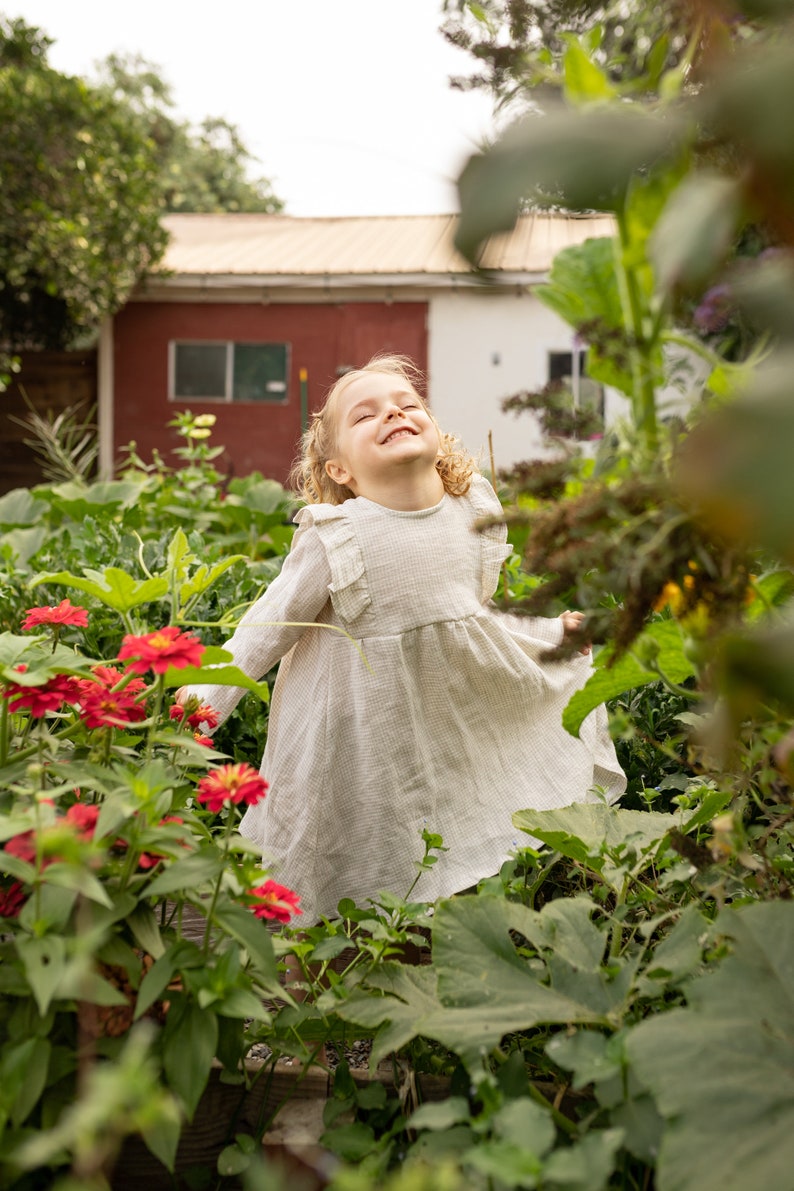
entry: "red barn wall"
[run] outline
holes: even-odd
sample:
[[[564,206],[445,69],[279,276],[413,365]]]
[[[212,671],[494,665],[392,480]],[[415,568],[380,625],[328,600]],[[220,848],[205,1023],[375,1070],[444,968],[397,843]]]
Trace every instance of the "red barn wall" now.
[[[333,305],[131,302],[114,318],[114,457],[119,461],[121,448],[134,439],[139,454],[148,461],[155,447],[170,464],[177,461],[169,452],[182,442],[167,425],[177,412],[189,408],[194,414],[211,413],[217,416],[212,442],[225,447],[225,453],[214,463],[219,470],[239,477],[255,470],[284,483],[294,458],[301,430],[299,370],[308,370],[308,410],[318,409],[339,368],[360,365],[377,352],[392,351],[408,354],[424,372],[427,367],[427,302],[352,302]],[[282,403],[231,403],[196,400],[168,402],[168,350],[170,341],[204,339],[243,342],[285,342],[291,346],[287,399]]]

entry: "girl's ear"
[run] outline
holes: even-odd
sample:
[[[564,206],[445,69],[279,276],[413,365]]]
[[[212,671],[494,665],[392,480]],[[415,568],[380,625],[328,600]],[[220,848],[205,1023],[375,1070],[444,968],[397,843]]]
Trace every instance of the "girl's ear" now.
[[[337,484],[341,486],[348,486],[353,477],[351,473],[339,463],[335,460],[328,460],[325,464],[325,469],[328,476]]]

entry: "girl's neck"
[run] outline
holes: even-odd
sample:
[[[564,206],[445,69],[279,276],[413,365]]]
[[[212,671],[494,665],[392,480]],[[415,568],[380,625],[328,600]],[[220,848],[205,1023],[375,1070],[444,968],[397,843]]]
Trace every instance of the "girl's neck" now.
[[[444,486],[438,471],[433,467],[431,472],[425,471],[422,475],[400,474],[387,476],[381,481],[370,480],[364,490],[360,489],[355,494],[385,507],[397,511],[417,511],[433,507],[441,501],[444,495]]]

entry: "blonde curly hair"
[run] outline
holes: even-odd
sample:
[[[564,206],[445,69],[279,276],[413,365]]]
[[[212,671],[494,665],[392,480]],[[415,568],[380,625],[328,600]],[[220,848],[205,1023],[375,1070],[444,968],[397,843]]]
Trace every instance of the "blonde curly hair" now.
[[[414,390],[436,428],[439,436],[439,453],[435,464],[447,494],[457,496],[465,495],[470,487],[472,477],[478,470],[475,462],[454,436],[443,432],[418,391],[424,380],[422,373],[409,357],[395,354],[381,354],[373,357],[363,367],[344,373],[329,390],[323,408],[312,415],[312,420],[301,441],[301,454],[290,472],[290,482],[296,494],[309,504],[326,503],[338,506],[355,495],[347,486],[337,484],[327,473],[325,464],[337,454],[336,415],[339,397],[351,383],[371,373],[396,375]]]

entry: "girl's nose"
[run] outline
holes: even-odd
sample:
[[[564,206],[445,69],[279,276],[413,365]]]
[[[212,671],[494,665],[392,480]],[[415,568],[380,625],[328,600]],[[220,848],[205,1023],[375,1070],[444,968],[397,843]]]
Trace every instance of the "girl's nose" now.
[[[387,410],[386,417],[387,420],[397,416],[404,417],[404,412],[401,407],[394,406]]]

